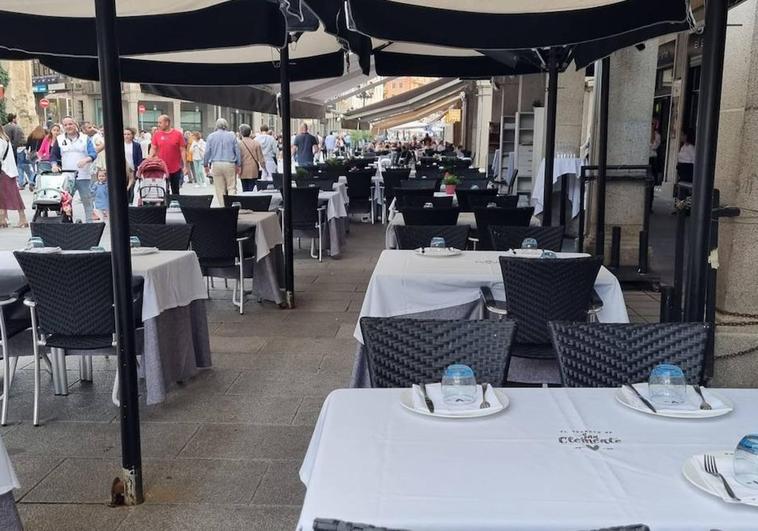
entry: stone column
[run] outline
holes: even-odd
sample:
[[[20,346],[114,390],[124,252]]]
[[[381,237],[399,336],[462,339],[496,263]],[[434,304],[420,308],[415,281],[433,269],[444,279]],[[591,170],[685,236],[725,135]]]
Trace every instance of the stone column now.
[[[7,71],[9,78],[8,85],[5,89],[6,112],[16,114],[18,118],[18,124],[27,135],[33,128],[40,124],[40,120],[37,114],[36,103],[32,89],[32,61],[1,61],[2,67]]]
[[[123,83],[123,94],[122,98],[124,103],[124,123],[125,127],[133,127],[137,129],[141,129],[140,122],[140,116],[138,110],[139,100],[141,93],[139,84],[129,83]]]
[[[177,128],[182,128],[181,121],[181,100],[172,100],[172,112],[171,117],[173,126]]]
[[[489,137],[489,125],[492,118],[492,107],[493,91],[491,81],[476,81],[477,110],[474,132],[474,143],[473,143],[475,154],[474,166],[484,169],[488,167]]]
[[[582,141],[581,137],[582,129],[583,108],[585,92],[585,69],[577,70],[571,65],[567,71],[559,74],[558,81],[557,113],[556,130],[556,152],[563,146],[574,149],[577,153]]]

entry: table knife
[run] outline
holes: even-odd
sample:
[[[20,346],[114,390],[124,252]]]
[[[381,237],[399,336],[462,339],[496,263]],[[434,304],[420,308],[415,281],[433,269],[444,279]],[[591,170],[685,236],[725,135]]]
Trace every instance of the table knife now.
[[[420,386],[421,392],[426,405],[430,413],[434,413],[434,405],[430,398],[428,397],[426,389],[425,384],[421,383]]]
[[[657,411],[650,401],[643,396],[639,392],[634,386],[634,385],[629,383],[624,385],[631,389],[634,394],[642,401],[645,406],[649,408],[652,412],[657,413]]]

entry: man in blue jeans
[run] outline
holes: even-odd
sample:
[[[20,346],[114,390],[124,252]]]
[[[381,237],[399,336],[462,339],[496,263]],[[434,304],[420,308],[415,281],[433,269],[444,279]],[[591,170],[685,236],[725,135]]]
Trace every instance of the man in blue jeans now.
[[[93,218],[93,204],[90,191],[91,181],[91,164],[95,160],[97,153],[90,137],[80,132],[77,122],[72,117],[67,117],[62,120],[63,133],[59,136],[55,145],[51,151],[50,160],[53,164],[53,171],[75,171],[76,175],[72,195],[78,192],[85,211],[86,222],[91,222]]]

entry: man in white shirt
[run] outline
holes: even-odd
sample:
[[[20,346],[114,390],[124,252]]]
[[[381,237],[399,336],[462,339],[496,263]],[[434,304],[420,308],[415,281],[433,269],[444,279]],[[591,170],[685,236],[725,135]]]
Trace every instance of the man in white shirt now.
[[[336,148],[337,138],[333,131],[330,131],[328,135],[324,138],[324,148],[325,146],[327,156],[332,156]]]
[[[268,126],[264,124],[260,128],[260,133],[256,135],[255,139],[261,146],[265,162],[265,166],[262,170],[262,180],[273,180],[272,174],[277,171],[277,152],[278,148],[276,139],[272,136]]]
[[[53,171],[61,170],[76,172],[73,195],[78,192],[84,208],[87,223],[93,220],[93,204],[90,191],[91,179],[91,166],[97,156],[97,151],[90,137],[80,132],[76,121],[70,117],[66,117],[61,121],[64,133],[59,136],[51,151],[50,161],[53,165]]]

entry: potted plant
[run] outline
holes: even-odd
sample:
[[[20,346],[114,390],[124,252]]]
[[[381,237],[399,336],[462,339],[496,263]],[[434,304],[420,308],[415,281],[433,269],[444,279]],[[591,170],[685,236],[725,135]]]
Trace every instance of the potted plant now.
[[[449,173],[444,177],[443,182],[445,186],[446,192],[449,195],[454,195],[456,188],[460,181],[458,177],[450,173]]]

